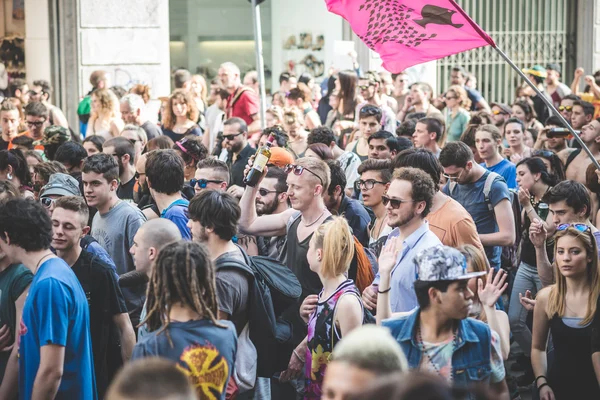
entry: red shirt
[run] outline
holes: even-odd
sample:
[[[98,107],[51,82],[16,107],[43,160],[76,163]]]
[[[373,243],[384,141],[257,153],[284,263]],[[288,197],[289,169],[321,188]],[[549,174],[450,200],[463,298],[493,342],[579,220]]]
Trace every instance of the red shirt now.
[[[233,94],[231,94],[227,100],[227,107],[226,111],[227,118],[237,117],[242,119],[249,125],[255,120],[251,117],[259,113],[259,99],[255,92],[251,89],[240,86]]]

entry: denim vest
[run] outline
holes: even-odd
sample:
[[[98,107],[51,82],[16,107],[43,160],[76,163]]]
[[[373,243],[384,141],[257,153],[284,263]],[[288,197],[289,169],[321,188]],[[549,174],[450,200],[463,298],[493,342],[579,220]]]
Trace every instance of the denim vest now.
[[[491,372],[491,331],[487,324],[481,322],[471,318],[459,320],[458,330],[456,336],[456,343],[452,358],[453,381],[456,385],[463,386],[480,383],[489,383]],[[415,340],[415,327],[421,309],[417,309],[406,317],[384,321],[383,326],[389,328],[393,336],[398,342],[407,358],[410,369],[418,369],[421,362],[422,354],[419,346]]]

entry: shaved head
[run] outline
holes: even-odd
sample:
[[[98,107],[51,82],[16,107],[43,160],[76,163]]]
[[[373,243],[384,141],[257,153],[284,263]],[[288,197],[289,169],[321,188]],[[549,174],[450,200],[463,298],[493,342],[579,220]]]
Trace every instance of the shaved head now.
[[[139,230],[141,234],[142,242],[146,248],[152,247],[158,250],[170,243],[181,240],[182,238],[181,234],[177,226],[171,221],[163,218],[159,218],[148,221],[142,225]]]

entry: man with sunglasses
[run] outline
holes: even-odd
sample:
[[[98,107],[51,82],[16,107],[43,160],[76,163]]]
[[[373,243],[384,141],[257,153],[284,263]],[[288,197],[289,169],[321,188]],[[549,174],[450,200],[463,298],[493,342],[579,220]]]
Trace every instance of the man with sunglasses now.
[[[582,99],[574,94],[570,94],[564,97],[563,97],[558,108],[558,110],[563,117],[570,123],[571,123],[572,112],[573,108],[574,102]]]
[[[513,213],[509,189],[504,179],[498,174],[492,181],[488,197],[485,196],[484,191],[488,175],[492,173],[475,162],[471,149],[465,144],[461,142],[453,142],[447,144],[441,153],[439,159],[444,171],[444,176],[449,182],[443,189],[444,193],[460,203],[472,217],[476,225],[480,240],[483,245],[491,267],[496,270],[500,269],[502,246],[513,246],[516,240]]]
[[[196,195],[206,189],[210,189],[222,191],[226,191],[229,181],[230,174],[227,164],[223,161],[212,158],[208,158],[199,161],[197,165],[194,179],[190,179],[190,185],[195,191]]]
[[[135,176],[136,172],[134,163],[135,157],[135,147],[129,140],[122,137],[115,137],[105,142],[103,146],[103,153],[113,156],[117,162],[119,167],[119,186],[117,190],[117,196],[122,200],[132,203],[134,202],[134,198],[133,194],[136,181]]]
[[[407,167],[396,169],[386,194],[382,198],[388,217],[387,224],[394,229],[388,236],[388,242],[393,239],[402,244],[396,263],[392,270],[389,290],[390,302],[392,312],[408,312],[419,306],[413,289],[413,284],[415,276],[415,269],[414,258],[420,251],[434,246],[441,245],[441,241],[429,228],[429,224],[425,219],[429,213],[431,208],[436,189],[435,184],[429,175],[420,169]],[[379,288],[380,276],[378,272],[372,285],[365,289],[362,296],[365,306],[370,310],[375,310],[377,306],[377,298],[380,293]]]
[[[364,76],[359,78],[359,82],[358,86],[361,95],[365,100],[365,102],[358,104],[355,112],[356,118],[356,126],[359,123],[358,116],[362,108],[366,105],[372,105],[381,109],[382,113],[381,125],[383,130],[390,132],[394,131],[396,127],[396,118],[394,112],[383,100],[379,90],[382,84],[381,79],[378,73],[374,71],[367,71]]]
[[[245,121],[239,118],[234,118],[229,119],[224,122],[222,147],[228,151],[227,165],[230,171],[230,180],[231,184],[228,190],[229,193],[239,198],[242,194],[245,186],[244,181],[244,170],[249,158],[257,151],[248,144],[248,127]]]
[[[256,199],[256,210],[258,216],[267,215],[275,215],[280,214],[289,209],[287,190],[288,188],[287,181],[287,174],[283,169],[273,166],[269,166],[266,176],[259,185],[258,193]],[[269,237],[261,236],[257,237],[257,243],[259,255],[268,256],[276,259],[285,260],[285,253],[286,235]]]
[[[505,104],[501,103],[497,103],[493,102],[491,105],[491,117],[493,124],[497,127],[502,131],[505,124],[507,120],[511,118],[512,111],[511,107]]]
[[[29,92],[30,96],[30,103],[38,102],[45,106],[48,110],[49,115],[48,120],[50,125],[57,125],[68,129],[69,127],[68,122],[64,114],[60,108],[50,103],[53,88],[47,80],[35,80]]]

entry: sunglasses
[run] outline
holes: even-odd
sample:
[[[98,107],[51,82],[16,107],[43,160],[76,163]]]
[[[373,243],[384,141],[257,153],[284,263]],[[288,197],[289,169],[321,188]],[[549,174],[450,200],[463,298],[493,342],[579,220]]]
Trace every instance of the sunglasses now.
[[[318,178],[321,183],[321,185],[325,185],[322,179],[315,173],[309,169],[305,167],[292,164],[287,164],[284,169],[284,171],[288,174],[293,171],[294,175],[300,176],[305,171],[307,171],[313,175]]]
[[[258,191],[260,195],[260,196],[264,197],[271,193],[276,193],[278,194],[281,193],[276,190],[269,190],[262,188],[261,187]]]
[[[363,188],[367,190],[372,190],[375,185],[376,184],[380,184],[385,185],[386,183],[387,182],[377,181],[373,179],[370,179],[366,180],[359,180],[355,181],[355,189],[358,191]]]
[[[573,106],[559,106],[558,109],[560,111],[564,111],[571,112],[573,108]]]
[[[40,201],[43,206],[48,209],[49,208],[55,203],[56,199],[53,199],[48,197],[44,197],[40,199]]]
[[[509,113],[499,110],[492,110],[492,114],[495,115],[499,115],[501,114],[505,115],[509,115]]]
[[[549,158],[556,154],[555,153],[551,151],[547,150],[536,150],[538,151],[534,151],[533,155],[534,157],[538,157]]]
[[[577,223],[573,224],[562,224],[557,227],[557,231],[563,231],[571,227],[582,233],[587,231],[591,231],[591,229],[588,225],[581,223]]]
[[[190,182],[190,187],[195,188],[197,184],[202,189],[206,188],[208,184],[209,183],[213,183],[220,184],[224,182],[221,180],[217,180],[197,179],[191,179]]]
[[[386,205],[387,207],[388,203],[389,203],[393,209],[398,209],[403,203],[407,203],[414,202],[413,200],[406,200],[392,199],[387,196],[383,195],[385,196],[382,196],[382,201],[385,207]]]
[[[370,86],[373,86],[373,84],[370,84],[366,85],[362,85],[358,86],[360,90],[368,90]]]
[[[238,132],[240,133],[229,135],[223,135],[223,139],[229,140],[233,140],[236,137],[243,134],[245,132]]]

